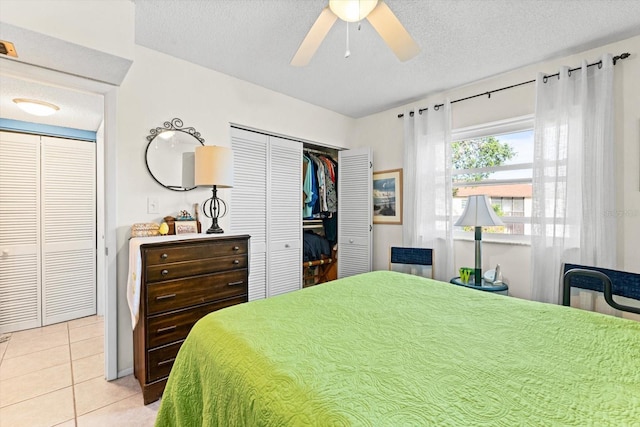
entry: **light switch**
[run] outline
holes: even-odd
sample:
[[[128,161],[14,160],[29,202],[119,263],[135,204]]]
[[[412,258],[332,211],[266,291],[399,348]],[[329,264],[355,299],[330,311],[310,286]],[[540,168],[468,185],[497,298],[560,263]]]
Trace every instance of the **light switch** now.
[[[150,214],[155,214],[159,213],[159,203],[157,198],[153,197],[149,197],[148,199],[147,208],[147,212]]]

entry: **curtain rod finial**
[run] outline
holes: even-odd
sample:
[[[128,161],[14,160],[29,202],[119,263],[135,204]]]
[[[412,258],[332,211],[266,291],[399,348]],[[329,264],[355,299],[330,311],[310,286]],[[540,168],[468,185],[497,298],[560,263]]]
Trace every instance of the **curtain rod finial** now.
[[[630,53],[626,52],[619,55],[613,57],[613,64],[615,65],[617,61],[621,59],[625,59],[629,57],[630,55]]]

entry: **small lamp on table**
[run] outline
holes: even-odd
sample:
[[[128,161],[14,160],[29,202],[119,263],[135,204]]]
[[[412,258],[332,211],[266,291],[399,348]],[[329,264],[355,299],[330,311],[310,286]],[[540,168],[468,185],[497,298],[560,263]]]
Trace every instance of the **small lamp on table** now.
[[[473,226],[475,229],[475,261],[474,280],[476,286],[482,286],[481,254],[482,226],[500,226],[504,224],[496,214],[492,207],[488,196],[484,195],[470,195],[468,199],[464,212],[454,225],[457,226]]]

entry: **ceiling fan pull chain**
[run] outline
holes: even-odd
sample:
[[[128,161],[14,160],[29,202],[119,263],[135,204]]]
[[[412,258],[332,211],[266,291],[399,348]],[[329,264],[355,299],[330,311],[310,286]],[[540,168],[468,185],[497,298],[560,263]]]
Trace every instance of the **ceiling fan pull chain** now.
[[[347,30],[346,35],[346,47],[345,58],[347,58],[350,56],[349,41],[349,24],[347,21],[346,26]]]

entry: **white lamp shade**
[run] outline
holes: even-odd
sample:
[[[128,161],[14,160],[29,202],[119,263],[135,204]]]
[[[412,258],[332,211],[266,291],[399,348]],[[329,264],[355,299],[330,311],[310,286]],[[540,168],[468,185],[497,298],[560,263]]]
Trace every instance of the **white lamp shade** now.
[[[379,0],[329,0],[329,7],[332,12],[341,19],[347,22],[356,22],[364,19],[376,6]]]
[[[492,207],[488,196],[484,195],[473,195],[468,197],[467,205],[462,215],[455,224],[455,226],[500,226],[504,224],[496,214]]]
[[[220,188],[231,188],[233,185],[233,152],[230,148],[218,146],[201,146],[195,148],[195,186],[211,186],[215,185]]]

